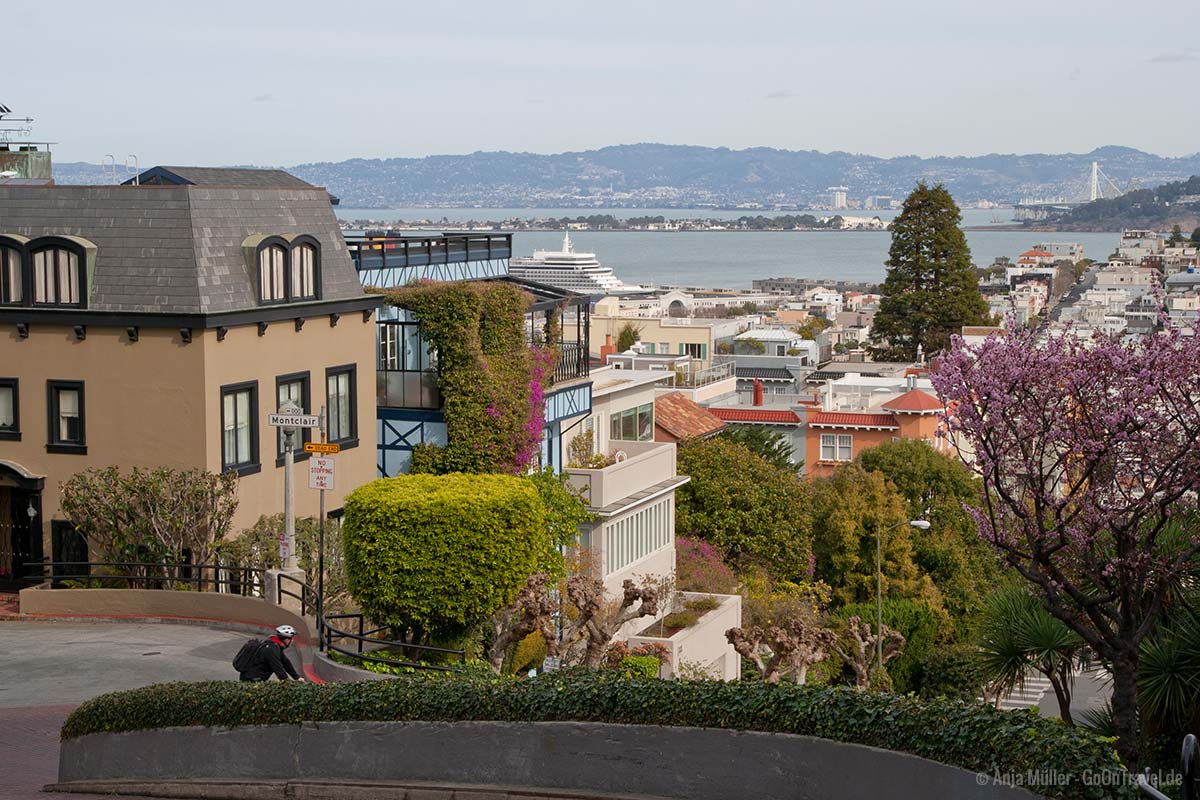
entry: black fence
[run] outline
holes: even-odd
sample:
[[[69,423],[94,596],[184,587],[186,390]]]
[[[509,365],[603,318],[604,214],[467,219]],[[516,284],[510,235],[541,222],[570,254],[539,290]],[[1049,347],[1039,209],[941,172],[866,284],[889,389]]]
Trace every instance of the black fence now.
[[[264,584],[264,569],[232,565],[155,562],[105,562],[61,561],[57,562],[34,562],[26,564],[26,575],[24,579],[28,584],[50,582],[53,587],[77,586],[83,588],[156,589],[176,589],[183,585],[193,587],[198,591],[213,591],[252,597],[262,597]]]
[[[413,669],[454,672],[460,668],[449,664],[431,664],[420,660],[423,655],[430,654],[442,659],[453,658],[464,664],[466,658],[465,651],[414,644],[376,637],[376,635],[388,630],[387,625],[367,629],[363,614],[339,614],[321,617],[322,643],[325,650],[363,661]],[[334,626],[332,620],[342,624],[344,620],[352,620],[358,632],[353,632]],[[352,650],[342,646],[347,639],[351,644]]]
[[[1200,800],[1200,781],[1197,774],[1200,757],[1200,746],[1195,735],[1189,734],[1184,739],[1182,745],[1180,772],[1181,782],[1178,800]],[[1142,796],[1152,798],[1156,800],[1170,800],[1172,799],[1155,787],[1147,776],[1138,776],[1138,783]]]

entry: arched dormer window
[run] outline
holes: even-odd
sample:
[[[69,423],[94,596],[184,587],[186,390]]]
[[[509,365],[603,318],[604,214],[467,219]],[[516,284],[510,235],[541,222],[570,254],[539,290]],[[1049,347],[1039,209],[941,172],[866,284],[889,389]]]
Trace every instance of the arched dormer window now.
[[[293,300],[313,300],[318,298],[319,274],[319,245],[311,236],[300,236],[293,240],[290,256],[291,263],[289,297]]]
[[[87,256],[82,246],[68,237],[44,237],[30,241],[28,245],[29,261],[28,284],[25,288],[26,293],[32,292],[32,304],[36,306],[65,306],[82,307],[86,305],[87,287],[86,266]]]
[[[22,247],[16,242],[6,238],[0,238],[0,305],[13,305],[23,303],[23,268]]]
[[[281,243],[274,240],[268,240],[259,248],[257,257],[259,284],[259,301],[265,304],[287,302],[286,280],[287,274],[286,265],[288,253],[286,247]]]
[[[314,237],[307,235],[257,235],[248,238],[242,245],[249,264],[252,264],[257,284],[258,299],[261,304],[276,304],[320,299],[320,244]]]

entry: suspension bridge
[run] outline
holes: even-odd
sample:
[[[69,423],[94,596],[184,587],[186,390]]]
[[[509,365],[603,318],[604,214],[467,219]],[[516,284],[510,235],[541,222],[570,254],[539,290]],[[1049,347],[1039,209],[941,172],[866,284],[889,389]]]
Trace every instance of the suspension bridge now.
[[[1067,196],[1048,198],[1033,198],[1023,199],[1014,206],[1014,217],[1018,220],[1042,220],[1054,214],[1069,211],[1078,206],[1100,199],[1110,199],[1121,195],[1133,188],[1133,182],[1123,190],[1100,167],[1098,162],[1092,161],[1089,173],[1075,185]]]

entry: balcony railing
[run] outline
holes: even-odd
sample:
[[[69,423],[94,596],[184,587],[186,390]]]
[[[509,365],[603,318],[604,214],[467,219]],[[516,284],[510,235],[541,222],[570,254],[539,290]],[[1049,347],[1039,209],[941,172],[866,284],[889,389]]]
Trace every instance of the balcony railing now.
[[[589,355],[586,346],[579,342],[562,342],[557,345],[558,355],[553,374],[553,384],[588,376],[590,369]]]

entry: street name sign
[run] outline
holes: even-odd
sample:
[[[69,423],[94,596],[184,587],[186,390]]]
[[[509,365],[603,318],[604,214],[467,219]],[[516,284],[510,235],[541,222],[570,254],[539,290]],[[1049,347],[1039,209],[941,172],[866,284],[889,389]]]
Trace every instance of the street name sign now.
[[[309,459],[309,489],[333,490],[335,481],[335,462],[333,458],[318,456]]]
[[[292,414],[282,414],[274,413],[269,415],[269,425],[276,427],[289,427],[312,428],[319,427],[320,423],[320,415]]]
[[[315,453],[329,455],[335,455],[340,453],[340,445],[335,443],[304,442],[304,451],[310,453]]]

